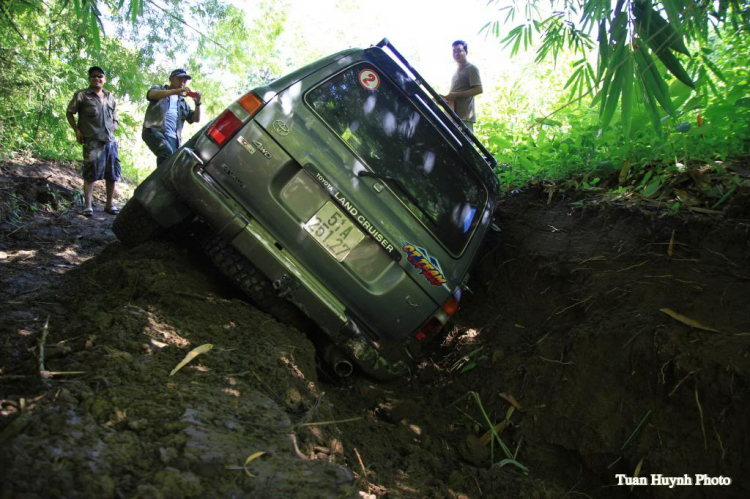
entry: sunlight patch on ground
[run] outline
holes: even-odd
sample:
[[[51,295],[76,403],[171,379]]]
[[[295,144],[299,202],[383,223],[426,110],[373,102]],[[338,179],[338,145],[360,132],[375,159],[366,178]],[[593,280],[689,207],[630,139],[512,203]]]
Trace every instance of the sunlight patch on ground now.
[[[238,398],[241,397],[241,393],[239,390],[231,388],[224,388],[222,391],[227,394]]]
[[[145,319],[146,323],[143,327],[142,333],[150,337],[155,345],[161,348],[163,344],[175,345],[182,348],[190,346],[190,341],[180,335],[172,326],[160,322],[158,318],[153,314],[137,307],[130,307],[129,311],[132,315],[139,316]]]
[[[21,250],[17,251],[13,251],[7,252],[4,251],[0,252],[0,261],[6,261],[9,263],[18,263],[35,257],[37,253],[37,250]]]
[[[85,257],[81,257],[78,253],[74,248],[69,246],[70,247],[65,247],[62,251],[58,251],[55,255],[63,259],[67,262],[71,264],[78,264],[89,259],[90,256]]]

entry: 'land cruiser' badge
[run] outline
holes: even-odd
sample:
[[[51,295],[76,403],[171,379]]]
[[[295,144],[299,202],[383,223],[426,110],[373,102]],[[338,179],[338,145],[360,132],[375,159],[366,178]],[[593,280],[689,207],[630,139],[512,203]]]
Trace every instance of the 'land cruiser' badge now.
[[[380,85],[380,77],[374,70],[370,69],[364,69],[359,72],[358,79],[361,86],[368,90],[373,91],[378,89]]]

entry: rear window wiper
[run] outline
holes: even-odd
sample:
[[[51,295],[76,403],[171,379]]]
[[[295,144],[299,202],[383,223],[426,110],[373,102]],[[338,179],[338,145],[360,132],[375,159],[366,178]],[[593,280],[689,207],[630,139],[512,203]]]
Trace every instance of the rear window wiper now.
[[[423,209],[418,201],[404,186],[400,180],[388,175],[379,174],[365,170],[363,170],[356,174],[360,177],[369,177],[376,178],[385,182],[391,182],[405,195],[412,205],[413,205],[423,213],[432,223],[437,225],[437,221],[428,213]]]

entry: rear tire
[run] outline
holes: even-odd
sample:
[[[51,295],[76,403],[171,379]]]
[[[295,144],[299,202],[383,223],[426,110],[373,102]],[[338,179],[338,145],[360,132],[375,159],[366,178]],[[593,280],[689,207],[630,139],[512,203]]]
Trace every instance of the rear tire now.
[[[121,243],[128,247],[133,247],[155,238],[165,231],[152,217],[143,205],[136,198],[131,198],[123,208],[113,222],[112,230]]]
[[[232,246],[219,236],[212,236],[204,243],[204,250],[216,267],[248,296],[257,308],[267,313],[280,322],[291,326],[303,332],[312,330],[312,322],[304,313],[291,302],[279,297],[271,282],[267,277]]]

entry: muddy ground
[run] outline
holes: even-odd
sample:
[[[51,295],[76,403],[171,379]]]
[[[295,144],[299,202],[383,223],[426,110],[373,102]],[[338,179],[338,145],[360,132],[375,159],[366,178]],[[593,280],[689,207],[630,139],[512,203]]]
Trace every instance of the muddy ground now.
[[[183,239],[155,241],[127,251],[110,232],[112,218],[98,209],[93,219],[83,219],[75,205],[77,176],[70,165],[18,161],[0,164],[0,332],[0,477],[2,497],[402,497],[406,498],[707,497],[748,497],[748,383],[750,376],[750,200],[736,195],[722,215],[668,214],[654,207],[530,188],[505,199],[497,218],[502,231],[490,236],[469,285],[473,291],[444,336],[428,348],[417,373],[395,383],[376,383],[360,375],[338,380],[318,366],[313,346],[304,335],[256,310]],[[615,475],[695,477],[700,474],[731,479],[731,486],[620,486]],[[500,437],[521,468],[509,462],[498,444],[487,444],[488,419],[497,426]],[[214,347],[169,376],[189,351],[206,343]]]

